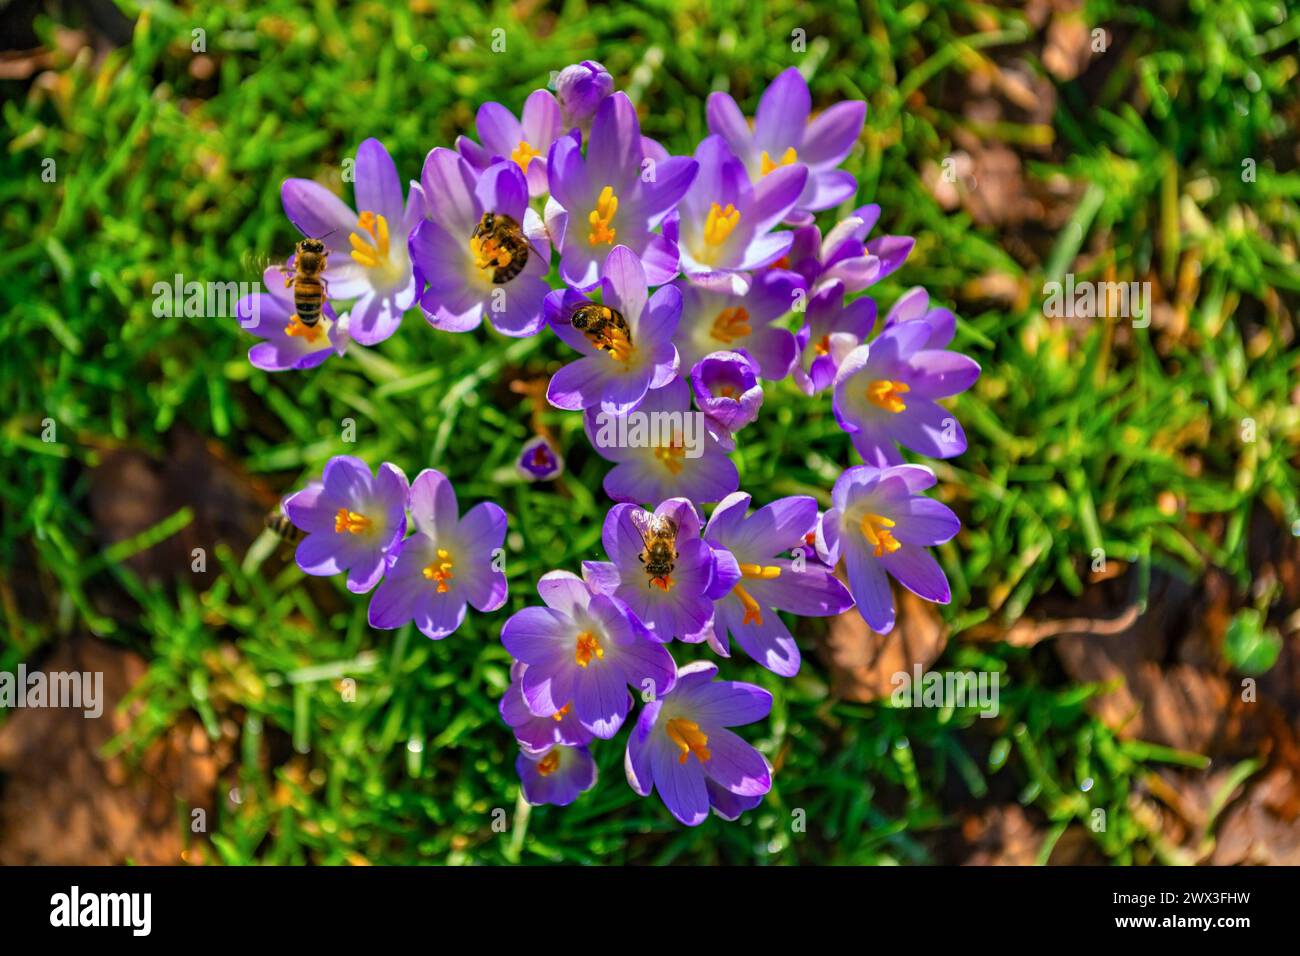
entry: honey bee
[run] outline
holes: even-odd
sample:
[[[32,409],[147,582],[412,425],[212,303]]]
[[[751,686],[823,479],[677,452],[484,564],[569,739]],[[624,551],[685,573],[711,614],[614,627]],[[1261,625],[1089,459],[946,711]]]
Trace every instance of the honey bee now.
[[[292,545],[301,538],[302,534],[301,530],[293,524],[287,515],[279,508],[268,513],[264,521],[265,526],[284,542]]]
[[[293,269],[282,268],[285,278],[285,288],[292,288],[297,320],[308,329],[314,328],[319,321],[326,294],[326,282],[323,276],[325,271],[329,252],[322,239],[306,238],[297,243]]]
[[[583,333],[596,349],[609,352],[612,357],[623,358],[632,345],[631,336],[626,320],[618,311],[603,305],[588,303],[575,308],[570,319],[571,325]]]
[[[632,519],[642,537],[644,547],[638,556],[649,578],[648,586],[657,586],[666,591],[670,585],[670,576],[675,566],[677,555],[675,544],[678,528],[676,521],[668,516],[650,514],[639,511],[632,511]]]
[[[505,284],[520,274],[528,262],[530,246],[519,222],[506,214],[486,212],[472,233],[472,238],[478,242],[479,257],[492,265],[492,284]]]

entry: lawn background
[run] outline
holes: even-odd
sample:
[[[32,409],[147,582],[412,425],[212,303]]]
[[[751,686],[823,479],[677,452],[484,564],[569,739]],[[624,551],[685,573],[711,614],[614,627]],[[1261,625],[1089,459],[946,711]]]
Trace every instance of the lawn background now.
[[[118,49],[60,44],[60,25],[85,26],[76,13],[41,15],[34,29],[51,56],[32,77],[2,80],[0,351],[0,611],[5,619],[0,670],[46,659],[61,643],[90,634],[147,658],[130,725],[106,751],[134,765],[174,727],[192,720],[221,752],[207,835],[189,835],[190,798],[175,797],[175,823],[196,859],[229,863],[919,863],[958,860],[962,816],[989,804],[1022,803],[1042,835],[1040,860],[1073,828],[1099,861],[1172,863],[1186,858],[1134,800],[1159,766],[1203,770],[1204,757],[1126,738],[1087,708],[1095,689],[1072,681],[1044,649],[962,637],[1010,628],[1041,594],[1071,600],[1088,590],[1095,550],[1133,573],[1140,608],[1162,574],[1198,585],[1209,567],[1227,574],[1232,615],[1257,607],[1261,621],[1214,666],[1251,674],[1278,649],[1292,614],[1279,583],[1260,587],[1247,539],[1259,520],[1280,540],[1298,532],[1297,271],[1297,17],[1280,3],[1232,0],[1151,6],[1091,1],[1073,14],[1108,38],[1079,78],[1063,82],[1041,67],[1047,21],[1031,10],[952,0],[929,3],[354,4],[239,1],[219,4],[122,3],[136,27]],[[824,626],[803,626],[804,671],[783,682],[737,656],[722,669],[774,692],[772,718],[746,731],[779,768],[771,797],[739,823],[684,828],[622,781],[622,738],[596,747],[602,781],[571,808],[527,808],[517,800],[513,740],[496,713],[510,663],[497,638],[507,614],[533,600],[539,574],[599,556],[605,462],[588,450],[578,414],[544,411],[569,461],[556,486],[522,486],[512,473],[533,409],[509,385],[546,376],[566,354],[556,339],[434,333],[414,311],[391,340],[308,373],[261,374],[244,357],[253,340],[232,320],[154,316],[154,282],[254,280],[297,239],[278,204],[283,179],[312,176],[350,197],[341,166],[365,137],[383,140],[405,178],[416,178],[426,151],[472,131],[475,108],[491,98],[514,110],[557,69],[585,57],[601,60],[638,106],[645,133],[686,154],[705,133],[704,98],[725,88],[751,113],[766,82],[790,64],[808,76],[816,108],[847,97],[869,102],[867,129],[845,166],[860,179],[858,201],[882,204],[881,231],[918,237],[906,267],[872,290],[883,313],[902,290],[919,283],[961,316],[955,344],[985,367],[980,384],[953,404],[971,442],[964,456],[937,465],[940,497],[960,512],[967,528],[939,552],[955,594],[943,617],[953,634],[938,667],[998,670],[1005,680],[999,718],[836,700],[818,646]],[[491,497],[508,511],[509,604],[441,642],[366,627],[365,603],[334,580],[313,582],[256,535],[261,512],[341,453],[449,474],[464,506]],[[806,399],[787,382],[774,387],[736,457],[756,504],[791,493],[826,494],[841,469],[857,461],[824,396]],[[935,176],[959,142],[1000,143],[1024,160],[1016,182],[1046,198],[1044,215],[999,225],[939,205]],[[1160,310],[1147,330],[1122,319],[1053,320],[1042,313],[1042,284],[1073,271],[1081,278],[1151,281]],[[1004,86],[1010,68],[1053,89],[1053,108]],[[1021,96],[1022,104],[987,121],[965,109],[969,101]],[[189,571],[191,548],[205,548],[208,571]],[[1243,761],[1235,786],[1263,765]]]

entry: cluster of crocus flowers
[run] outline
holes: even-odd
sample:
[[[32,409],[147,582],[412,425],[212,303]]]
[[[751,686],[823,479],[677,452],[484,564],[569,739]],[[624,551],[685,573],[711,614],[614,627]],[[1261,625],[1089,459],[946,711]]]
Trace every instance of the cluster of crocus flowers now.
[[[596,783],[591,747],[616,735],[628,720],[634,698],[644,704],[626,743],[625,765],[628,782],[643,797],[656,790],[672,815],[687,826],[702,823],[712,809],[728,820],[757,805],[771,787],[771,767],[760,751],[729,728],[764,718],[773,700],[769,692],[749,683],[716,680],[717,667],[705,660],[678,667],[667,646],[708,642],[725,655],[726,630],[746,629],[736,640],[773,672],[793,674],[798,668],[798,651],[779,645],[777,607],[794,607],[806,614],[832,614],[852,604],[847,592],[824,565],[779,557],[779,552],[801,546],[816,525],[817,509],[813,498],[787,499],[744,519],[748,495],[731,496],[715,514],[719,533],[710,539],[692,502],[682,498],[663,501],[653,513],[631,504],[616,505],[607,515],[602,535],[609,562],[584,562],[581,577],[561,570],[544,575],[537,586],[544,605],[520,609],[502,628],[501,641],[514,658],[512,681],[499,708],[521,747],[517,765],[525,798],[533,803],[568,804]],[[728,625],[725,609],[730,601],[742,602],[746,621]],[[750,622],[751,607],[760,619]]]
[[[582,414],[587,441],[610,464],[602,488],[612,502],[602,533],[606,559],[545,575],[537,585],[542,603],[512,615],[500,635],[515,661],[500,714],[519,742],[518,773],[529,803],[570,804],[597,781],[594,751],[628,724],[627,781],[642,796],[656,791],[678,821],[698,825],[711,811],[730,820],[759,803],[773,782],[761,752],[730,729],[765,717],[772,697],[754,685],[720,680],[710,661],[679,665],[670,646],[727,659],[735,646],[772,674],[792,678],[802,665],[790,618],[837,615],[856,606],[873,630],[888,631],[895,624],[891,580],[932,602],[949,601],[949,584],[929,548],[952,539],[961,526],[951,510],[924,494],[937,483],[931,469],[904,461],[903,451],[945,459],[965,450],[966,435],[943,402],[972,386],[981,369],[951,348],[957,320],[918,287],[898,298],[882,320],[871,288],[903,266],[915,244],[911,236],[872,235],[882,210],[870,203],[819,226],[817,213],[851,206],[859,184],[842,166],[861,138],[867,105],[851,100],[816,110],[804,75],[787,68],[762,93],[752,120],[727,93],[713,92],[702,112],[710,133],[679,156],[642,134],[636,107],[599,61],[569,65],[517,107],[485,102],[455,148],[434,147],[406,189],[386,148],[369,138],[357,149],[352,206],[313,180],[285,181],[282,202],[291,224],[326,248],[320,319],[309,326],[295,312],[295,262],[265,274],[269,290],[239,302],[240,324],[263,340],[249,351],[252,364],[267,371],[303,370],[394,335],[405,312],[415,308],[439,332],[556,336],[566,356],[534,391],[535,401]],[[469,606],[487,612],[503,606],[506,588],[499,560],[507,523],[500,507],[485,501],[462,515],[448,479],[429,469],[408,485],[400,470],[341,457],[285,505],[290,518],[307,533],[297,557],[308,574],[346,573],[352,591],[373,592],[368,619],[376,629],[413,624],[434,640],[456,631]],[[752,502],[733,457],[772,388],[827,401],[865,464],[846,467],[820,511],[812,496]],[[531,436],[513,458],[518,481],[547,482],[562,475],[566,451],[533,409]]]
[[[410,484],[402,470],[385,462],[373,474],[364,462],[352,456],[335,456],[326,465],[321,479],[286,498],[283,508],[290,521],[304,534],[294,558],[305,573],[323,576],[346,572],[348,589],[359,594],[374,591],[369,608],[370,626],[387,630],[412,622],[426,636],[437,641],[453,633],[463,621],[467,604],[482,612],[494,611],[503,605],[507,595],[503,549],[507,520],[504,511],[493,502],[479,503],[461,517],[454,489],[446,476],[432,469],[423,470]]]

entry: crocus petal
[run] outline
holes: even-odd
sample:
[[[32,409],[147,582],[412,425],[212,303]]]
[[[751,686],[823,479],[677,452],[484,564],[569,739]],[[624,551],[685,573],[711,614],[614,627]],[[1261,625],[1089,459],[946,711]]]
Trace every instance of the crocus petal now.
[[[870,253],[881,260],[881,267],[877,279],[882,279],[898,269],[906,259],[915,244],[915,238],[904,236],[884,236],[869,243],[867,247]]]
[[[845,101],[831,107],[813,119],[805,130],[802,147],[799,151],[799,160],[810,165],[838,165],[847,155],[862,130],[866,114],[866,104],[862,101]]]
[[[493,567],[494,558],[503,545],[507,527],[506,513],[493,502],[480,502],[471,508],[461,521],[456,537],[470,544],[473,554],[470,567],[462,571],[459,584],[464,588],[468,602],[479,612],[490,612],[500,608],[506,599],[507,584],[504,572]]]
[[[459,518],[458,502],[454,488],[447,477],[435,469],[424,469],[412,482],[410,488],[410,509],[414,523],[419,530],[435,540],[454,534]]]
[[[772,786],[770,768],[762,755],[751,745],[734,733],[724,728],[710,727],[709,734],[710,759],[703,764],[706,775],[728,791],[744,796],[759,796],[768,792]]]
[[[466,242],[481,217],[482,212],[475,193],[475,174],[468,162],[456,152],[437,146],[427,155],[421,174],[421,183],[427,201],[435,219],[453,236],[464,236]]]
[[[712,92],[706,102],[706,111],[709,128],[714,133],[723,137],[736,155],[743,161],[748,162],[752,151],[752,134],[743,114],[731,96],[722,92]]]
[[[964,354],[942,350],[926,350],[914,353],[913,363],[919,371],[909,382],[911,391],[921,397],[933,399],[955,395],[971,387],[982,372],[979,364]]]
[[[725,626],[726,631],[733,637],[749,657],[767,669],[783,677],[794,677],[801,667],[801,657],[796,642],[778,613],[770,610],[762,613],[762,623],[744,623],[744,616],[735,598],[726,598],[717,610],[718,626]]]
[[[925,600],[941,604],[948,604],[951,598],[948,581],[937,561],[926,548],[904,545],[896,551],[885,555],[880,560],[885,569],[906,588]]]
[[[663,701],[656,700],[646,704],[629,735],[625,755],[625,771],[628,782],[632,789],[642,796],[649,796],[653,788],[654,781],[651,757],[652,750],[649,744]]]
[[[385,217],[392,228],[396,228],[403,220],[405,204],[401,181],[393,159],[379,140],[369,137],[358,147],[354,172],[354,189],[358,210],[370,211]]]
[[[655,786],[665,805],[675,818],[689,826],[697,826],[708,817],[709,805],[705,782],[705,775],[697,761],[692,758],[684,764],[678,762],[676,751],[668,746],[667,741],[656,740],[650,747],[652,770]]]
[[[892,595],[886,573],[879,560],[867,552],[864,544],[846,544],[844,548],[845,568],[850,588],[862,616],[872,630],[882,635],[893,629],[895,617]],[[857,533],[853,528],[848,534]]]
[[[897,525],[893,528],[894,537],[901,543],[922,546],[932,546],[944,543],[953,538],[961,528],[960,520],[945,504],[922,496],[909,496],[891,510]]]
[[[763,93],[755,116],[754,139],[756,148],[774,153],[772,159],[776,161],[787,144],[799,145],[811,107],[811,98],[807,83],[797,68],[791,67],[779,74]]]
[[[683,668],[679,670],[677,693],[689,697],[691,712],[696,715],[700,723],[720,726],[737,726],[752,723],[765,718],[771,710],[772,695],[767,691],[752,684],[734,681],[717,681],[710,679],[699,683],[683,680],[689,676],[688,668]]]
[[[638,323],[648,298],[646,274],[641,262],[632,250],[619,244],[607,256],[602,274],[606,305],[620,312],[630,324]]]
[[[850,173],[840,170],[821,170],[810,174],[798,202],[798,208],[813,211],[831,208],[849,199],[857,192],[857,179]]]

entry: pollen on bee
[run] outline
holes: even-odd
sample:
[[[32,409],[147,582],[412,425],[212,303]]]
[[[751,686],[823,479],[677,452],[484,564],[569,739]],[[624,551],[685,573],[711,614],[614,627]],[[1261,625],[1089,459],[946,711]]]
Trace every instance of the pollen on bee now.
[[[324,330],[321,324],[309,327],[302,322],[298,314],[294,312],[284,330],[286,337],[300,337],[310,344],[315,344],[324,334]]]

